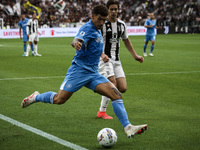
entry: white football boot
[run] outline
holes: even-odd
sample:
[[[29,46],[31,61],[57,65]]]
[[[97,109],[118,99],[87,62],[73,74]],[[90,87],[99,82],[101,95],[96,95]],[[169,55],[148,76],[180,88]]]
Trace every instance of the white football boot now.
[[[34,93],[24,99],[21,104],[21,107],[24,108],[30,105],[31,104],[35,103],[36,101],[35,102],[35,97],[40,94],[38,91],[35,91]]]
[[[35,53],[35,56],[39,56],[39,57],[43,55],[37,53],[36,55]]]
[[[154,56],[153,53],[151,53],[148,55],[153,57]]]
[[[147,57],[147,54],[146,53],[142,54],[145,56],[143,57]]]
[[[147,131],[148,125],[147,124],[134,126],[135,125],[128,124],[130,125],[127,125],[124,129],[127,136],[129,138],[133,137],[134,135],[143,133],[146,129]]]

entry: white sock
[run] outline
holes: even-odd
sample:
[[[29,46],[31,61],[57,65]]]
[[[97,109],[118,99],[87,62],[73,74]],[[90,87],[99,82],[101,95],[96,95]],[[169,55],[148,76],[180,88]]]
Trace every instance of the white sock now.
[[[37,44],[34,45],[34,50],[36,56],[38,54],[37,45]]]
[[[26,55],[27,57],[29,54],[30,49],[30,45],[28,43]]]
[[[104,112],[106,112],[106,108],[108,107],[108,104],[110,100],[108,97],[104,96],[102,96],[101,105],[99,109],[99,111]]]

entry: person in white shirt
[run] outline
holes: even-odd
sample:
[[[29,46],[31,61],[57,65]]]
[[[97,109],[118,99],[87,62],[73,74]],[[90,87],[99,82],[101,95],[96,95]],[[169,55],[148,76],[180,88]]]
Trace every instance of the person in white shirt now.
[[[35,12],[32,16],[32,19],[28,19],[30,20],[28,21],[26,31],[27,29],[27,36],[29,39],[29,43],[27,47],[27,52],[25,56],[28,57],[29,55],[30,48],[33,42],[34,42],[34,52],[35,56],[43,56],[40,54],[38,54],[38,49],[37,44],[39,40],[39,38],[38,34],[41,35],[39,31],[38,30],[38,20],[36,18],[36,14]]]
[[[117,18],[118,13],[119,9],[119,2],[115,0],[109,0],[107,3],[108,13],[108,17],[103,26],[102,30],[102,34],[104,42],[103,52],[99,63],[99,73],[104,76],[112,82],[122,94],[126,91],[127,87],[126,79],[119,56],[120,44],[120,39],[122,39],[125,46],[135,60],[141,63],[145,60],[142,56],[137,55],[128,36],[126,29],[126,24],[121,20]],[[105,96],[102,96],[102,98],[99,110],[97,114],[98,119],[99,118],[108,119],[112,119],[114,118],[106,114],[106,109],[110,100],[111,99]]]

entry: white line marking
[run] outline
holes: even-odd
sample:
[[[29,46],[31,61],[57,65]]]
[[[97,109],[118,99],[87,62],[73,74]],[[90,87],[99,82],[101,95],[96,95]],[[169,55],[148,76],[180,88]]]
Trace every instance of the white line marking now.
[[[165,72],[151,73],[132,73],[126,74],[128,76],[131,75],[129,76],[134,75],[155,75],[170,74],[180,74],[195,73],[199,73],[200,71],[182,71],[180,72]],[[6,78],[0,79],[0,81],[11,80],[20,80],[35,79],[43,79],[58,78],[63,78],[66,76],[50,76],[48,77],[32,77],[18,78]]]
[[[75,150],[88,150],[88,149],[81,147],[75,144],[69,142],[65,140],[61,139],[57,137],[47,133],[40,130],[27,125],[19,122],[13,119],[8,117],[1,114],[0,115],[0,119],[1,119],[15,125],[24,129],[30,131],[34,133],[50,140],[58,143],[65,146]]]
[[[200,71],[184,71],[180,72],[165,72],[151,73],[130,73],[125,75],[156,75],[169,74],[181,74],[194,73],[199,73]]]
[[[56,78],[62,78],[60,77],[64,78],[66,76],[51,76],[47,77],[32,77],[18,78],[8,78],[0,79],[1,80],[20,80],[33,79],[43,79]]]

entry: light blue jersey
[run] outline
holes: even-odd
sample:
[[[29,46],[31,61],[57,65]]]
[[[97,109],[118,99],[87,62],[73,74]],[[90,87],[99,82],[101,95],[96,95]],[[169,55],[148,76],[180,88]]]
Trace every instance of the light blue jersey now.
[[[155,36],[155,30],[156,24],[156,20],[154,20],[148,19],[145,23],[144,25],[148,25],[149,26],[153,25],[153,27],[151,28],[147,28],[146,35]]]
[[[24,21],[22,20],[20,20],[18,24],[21,29],[22,29],[23,33],[23,41],[26,42],[27,40],[27,32],[26,31],[27,23],[29,19],[27,18],[26,17]]]
[[[70,92],[75,92],[84,86],[93,90],[94,91],[97,85],[102,83],[109,82],[108,79],[98,73],[98,65],[100,57],[103,51],[103,39],[100,30],[96,29],[92,21],[91,20],[81,27],[78,33],[78,34],[74,37],[82,40],[82,46],[80,51],[76,50],[76,54],[73,59],[70,67],[63,82],[60,87],[61,90],[64,90]]]
[[[100,30],[96,29],[92,21],[91,20],[81,27],[78,33],[75,37],[76,38],[83,40],[82,47],[80,51],[77,51],[76,49],[76,54],[72,62],[73,63],[74,61],[77,65],[82,67],[86,69],[94,72],[98,71],[98,65],[100,57],[103,51],[103,39]]]
[[[155,34],[156,20],[154,20],[148,19],[145,23],[144,25],[150,26],[154,26],[151,28],[148,27],[146,32],[145,41],[146,42],[151,41],[155,41]]]

